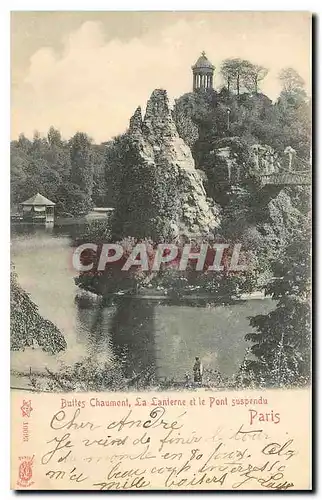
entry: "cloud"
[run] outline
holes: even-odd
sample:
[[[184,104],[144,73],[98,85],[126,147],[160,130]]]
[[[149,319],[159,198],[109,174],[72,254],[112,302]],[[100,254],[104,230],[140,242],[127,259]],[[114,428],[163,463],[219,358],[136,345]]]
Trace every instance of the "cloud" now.
[[[84,23],[76,30],[64,37],[62,51],[49,47],[42,47],[31,56],[27,72],[12,92],[12,136],[16,137],[21,131],[30,137],[36,128],[44,135],[51,125],[60,129],[64,137],[69,137],[79,130],[85,131],[98,143],[126,130],[131,115],[138,105],[144,106],[154,88],[166,88],[171,99],[191,90],[191,67],[203,49],[217,67],[225,57],[243,57],[271,68],[263,89],[273,99],[279,93],[279,86],[276,77],[280,68],[289,65],[305,72],[304,77],[310,75],[305,63],[308,58],[305,42],[299,36],[294,38],[283,31],[261,26],[252,30],[238,29],[237,23],[210,23],[205,20],[190,22],[182,19],[161,29],[150,29],[138,38],[127,40],[114,38],[110,41],[102,23],[90,21]],[[215,84],[220,81],[217,74]]]

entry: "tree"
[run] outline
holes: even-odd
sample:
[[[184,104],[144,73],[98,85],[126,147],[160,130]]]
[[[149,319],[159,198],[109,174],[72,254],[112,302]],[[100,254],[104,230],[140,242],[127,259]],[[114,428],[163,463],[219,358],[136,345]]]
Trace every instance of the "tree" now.
[[[94,169],[93,174],[93,186],[92,197],[93,203],[97,206],[111,206],[110,199],[109,179],[106,179],[105,170],[105,154],[106,146],[105,144],[97,145],[92,144],[92,149]]]
[[[26,173],[27,155],[28,150],[29,146],[27,146],[28,140],[24,138],[27,142],[20,142],[20,138],[18,141],[12,141],[10,147],[10,174],[11,200],[11,204],[19,203],[25,200],[26,188],[28,184],[28,178]]]
[[[227,59],[223,61],[221,68],[221,73],[227,85],[229,92],[233,86],[235,86],[237,94],[239,97],[241,88],[244,83],[244,79],[247,74],[250,65],[249,61],[238,58],[230,58],[232,59]]]
[[[109,199],[110,189],[107,189],[104,172],[104,159],[105,145],[93,145],[86,134],[78,133],[68,141],[63,140],[59,131],[51,126],[46,137],[41,137],[39,133],[35,132],[32,142],[21,133],[19,139],[11,142],[11,204],[16,205],[39,192],[56,203],[56,213],[71,212],[76,213],[87,211],[93,201],[99,205],[105,204]]]
[[[297,71],[292,68],[288,67],[281,70],[279,74],[279,79],[282,85],[283,91],[289,93],[298,93],[298,92],[302,93],[304,90],[305,81],[299,74]]]
[[[283,255],[274,264],[273,268],[275,279],[267,285],[266,291],[277,303],[276,309],[265,315],[259,315],[251,318],[250,323],[258,332],[246,334],[246,340],[253,342],[249,352],[256,358],[247,360],[244,364],[243,371],[254,381],[261,385],[272,386],[283,386],[287,385],[300,386],[307,384],[310,378],[311,316],[310,296],[311,292],[310,269],[311,260],[310,255],[310,227],[309,222],[306,218],[297,232],[297,237],[287,246]]]
[[[83,211],[87,211],[90,207],[92,202],[91,198],[93,187],[93,175],[94,171],[93,164],[93,160],[91,148],[91,142],[86,133],[78,132],[69,140],[71,165],[70,178],[70,182],[78,186],[82,192],[86,195],[86,200],[84,198]]]
[[[175,121],[178,132],[181,137],[191,148],[195,142],[199,138],[198,127],[194,119],[194,111],[197,106],[197,102],[201,100],[205,93],[197,93],[189,93],[184,95],[175,101],[175,105],[173,111],[173,117]]]
[[[51,126],[47,134],[47,139],[50,146],[58,146],[58,147],[62,145],[62,139],[60,131]]]
[[[20,134],[18,140],[19,141],[13,141],[12,144],[16,145],[19,149],[25,153],[29,153],[28,152],[31,146],[31,142],[30,140],[26,138],[24,134]]]
[[[78,185],[68,182],[64,183],[61,183],[57,191],[56,204],[56,212],[63,214],[67,212],[72,214],[77,215],[88,209],[88,198],[87,194],[80,189]]]
[[[280,72],[280,80],[282,84],[282,90],[275,106],[275,110],[278,120],[278,126],[280,130],[281,144],[281,149],[290,146],[296,151],[298,159],[302,158],[308,161],[310,157],[311,147],[311,107],[304,86],[304,81],[300,75],[292,68],[286,68]],[[303,168],[298,169],[303,171]]]
[[[262,80],[266,77],[268,73],[268,69],[262,66],[249,63],[248,68],[245,68],[244,82],[247,89],[257,94],[259,90],[259,85]]]
[[[115,145],[107,152],[107,160],[111,161],[114,156],[113,168],[111,172],[117,195],[115,202],[115,211],[113,221],[113,236],[119,239],[130,236],[138,238],[151,238],[157,242],[166,240],[172,232],[170,223],[175,220],[180,209],[178,180],[175,171],[165,163],[161,164],[156,163],[153,167],[147,161],[143,160],[138,149],[129,136],[125,134],[115,141]]]
[[[228,60],[223,61],[222,66],[221,64],[220,72],[223,78],[227,88],[228,92],[230,92],[231,88],[232,80],[234,79],[235,75],[232,64],[230,59],[226,59]]]

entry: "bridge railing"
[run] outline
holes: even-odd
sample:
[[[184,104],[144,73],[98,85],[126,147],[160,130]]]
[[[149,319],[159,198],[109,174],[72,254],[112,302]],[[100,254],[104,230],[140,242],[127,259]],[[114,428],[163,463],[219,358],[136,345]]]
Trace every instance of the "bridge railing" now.
[[[282,172],[280,173],[276,173],[265,175],[260,175],[261,184],[262,186],[269,185],[311,185],[311,177],[309,173],[287,172]]]

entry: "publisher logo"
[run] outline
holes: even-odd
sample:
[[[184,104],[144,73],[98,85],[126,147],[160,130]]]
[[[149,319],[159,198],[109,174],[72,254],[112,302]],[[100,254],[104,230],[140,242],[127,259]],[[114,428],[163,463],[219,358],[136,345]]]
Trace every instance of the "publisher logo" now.
[[[23,403],[21,407],[22,417],[30,417],[31,412],[33,409],[31,406],[31,400],[23,400]]]
[[[25,456],[21,457],[19,457],[20,462],[21,462],[19,466],[18,479],[17,484],[22,487],[24,488],[26,487],[30,487],[33,483],[33,481],[31,481],[33,472],[33,466],[34,456],[31,457]]]

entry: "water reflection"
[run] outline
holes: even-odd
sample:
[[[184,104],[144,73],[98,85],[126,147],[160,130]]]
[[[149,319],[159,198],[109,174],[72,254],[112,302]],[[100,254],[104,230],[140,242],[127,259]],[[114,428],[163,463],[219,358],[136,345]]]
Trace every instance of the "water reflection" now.
[[[249,317],[261,313],[265,314],[271,310],[273,306],[271,299],[242,301],[232,304],[206,306],[200,306],[198,300],[173,304],[155,300],[131,297],[120,297],[113,306],[99,307],[83,310],[79,308],[77,313],[78,321],[78,342],[86,347],[92,358],[99,363],[112,362],[122,366],[123,373],[126,378],[131,378],[140,373],[150,372],[154,374],[155,379],[172,379],[183,382],[186,373],[192,373],[192,367],[195,356],[200,356],[205,367],[211,370],[217,370],[224,376],[231,377],[238,369],[243,360],[247,346],[244,336],[250,330]]]
[[[109,331],[110,327],[111,319],[114,313],[113,308],[107,308],[99,306],[89,309],[91,310],[82,308],[75,304],[76,312],[76,340],[78,344],[85,345],[88,353],[91,357],[93,362],[100,364],[103,364],[107,362],[113,363],[114,359],[113,348],[111,338]]]
[[[122,367],[123,375],[127,378],[132,378],[141,374],[149,372],[154,373],[156,365],[155,344],[155,308],[153,302],[146,300],[142,301],[131,297],[123,298],[117,300],[114,305],[106,306],[99,305],[90,309],[83,309],[77,305],[77,333],[78,341],[87,344],[92,359],[98,363],[115,362]]]
[[[132,377],[148,370],[155,371],[155,312],[153,303],[148,300],[143,301],[132,298],[121,298],[116,305],[116,309],[111,322],[110,332],[114,354],[122,363],[124,371],[124,375],[128,378]]]
[[[30,236],[45,234],[55,234],[55,228],[54,224],[43,224],[39,225],[30,223],[12,223],[11,226],[11,236],[13,237],[16,235],[23,235],[27,238]]]
[[[71,243],[73,235],[80,229],[69,226],[50,228],[28,225],[16,225],[12,230],[12,259],[17,271],[19,282],[39,308],[40,314],[54,323],[66,337],[68,348],[64,355],[51,360],[58,368],[62,357],[66,364],[71,364],[86,357],[90,356],[95,363],[109,362],[121,365],[126,378],[130,378],[146,370],[153,369],[157,378],[183,380],[186,372],[191,372],[195,356],[200,356],[205,367],[219,370],[224,376],[231,376],[238,368],[243,359],[247,345],[244,339],[246,333],[250,332],[249,317],[269,312],[274,306],[270,299],[256,300],[210,307],[198,300],[187,303],[170,302],[130,297],[119,297],[115,303],[106,306],[87,309],[80,309],[75,302],[75,296],[78,290],[74,283],[75,272],[71,266]],[[38,371],[45,370],[45,366],[49,366],[48,355],[40,351],[33,359],[25,353],[12,353],[12,367],[17,357],[17,367],[31,367]]]

